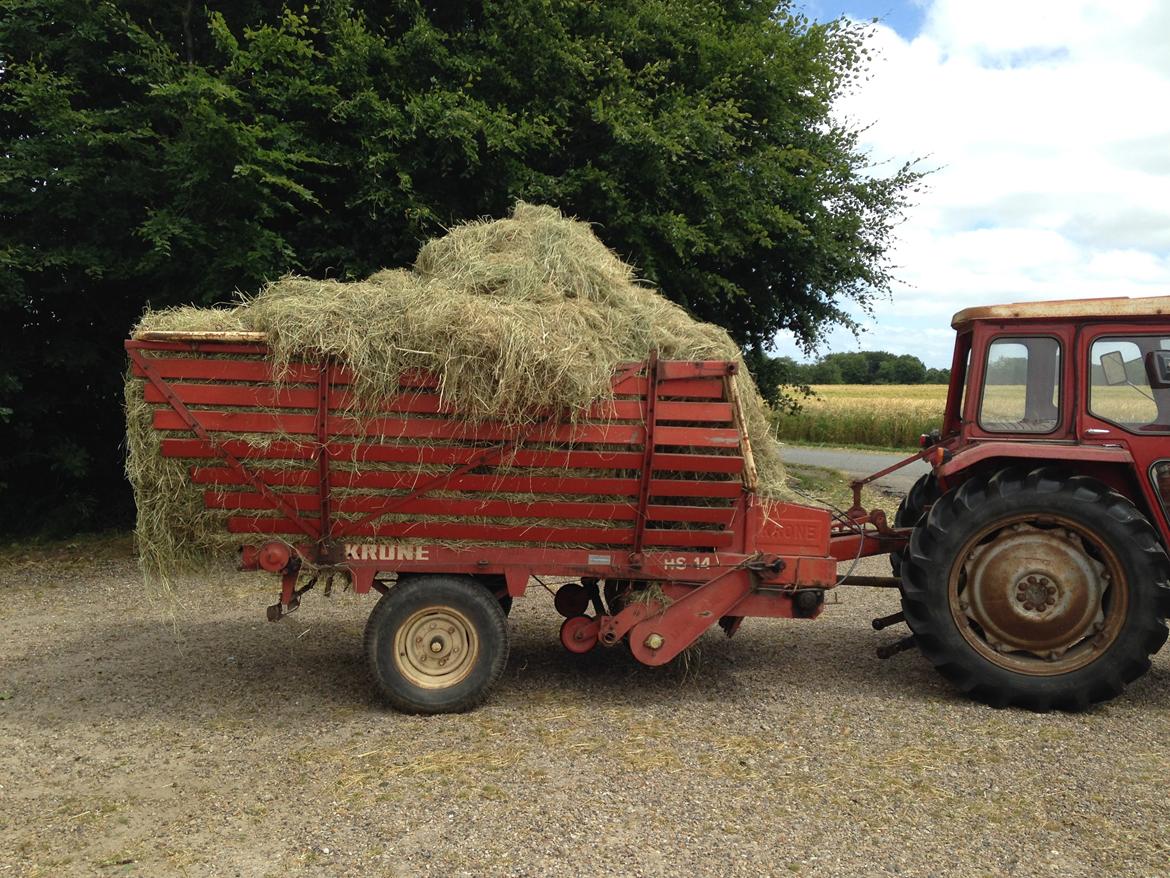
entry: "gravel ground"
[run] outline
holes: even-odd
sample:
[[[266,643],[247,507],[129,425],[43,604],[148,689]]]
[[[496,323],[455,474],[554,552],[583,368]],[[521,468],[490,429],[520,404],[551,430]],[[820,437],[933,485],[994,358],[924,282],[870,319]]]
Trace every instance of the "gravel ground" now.
[[[535,589],[513,611],[512,655],[505,678],[489,704],[465,716],[426,718],[399,716],[377,703],[359,650],[361,630],[375,596],[309,594],[300,612],[275,625],[263,621],[276,585],[267,578],[225,572],[184,583],[186,606],[173,627],[165,607],[146,602],[128,553],[83,547],[50,556],[9,554],[0,571],[0,875],[371,876],[441,875],[836,876],[1170,876],[1166,802],[1170,791],[1170,658],[1160,655],[1151,673],[1117,701],[1079,716],[997,711],[958,698],[915,652],[879,662],[873,648],[900,635],[870,630],[869,619],[896,610],[896,594],[843,587],[818,621],[748,620],[733,640],[711,631],[689,668],[642,669],[619,649],[572,657],[555,640],[559,620],[546,593]],[[885,560],[874,559],[857,572],[884,575]]]

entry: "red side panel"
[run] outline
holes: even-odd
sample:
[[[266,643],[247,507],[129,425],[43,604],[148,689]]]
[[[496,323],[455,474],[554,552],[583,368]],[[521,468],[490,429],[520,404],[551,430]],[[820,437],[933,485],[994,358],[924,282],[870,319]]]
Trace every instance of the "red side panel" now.
[[[766,554],[810,556],[823,558],[829,556],[831,517],[827,510],[811,507],[765,501],[759,501],[760,521],[757,533],[757,548]]]
[[[433,375],[404,375],[399,393],[381,402],[355,398],[350,373],[340,366],[299,363],[275,372],[263,345],[129,341],[133,374],[142,378],[164,455],[189,461],[192,481],[203,487],[207,508],[224,511],[226,528],[238,533],[306,536],[344,543],[350,537],[444,541],[449,544],[608,547],[713,551],[743,544],[735,511],[743,492],[741,438],[725,383],[736,367],[724,361],[627,364],[614,376],[614,398],[567,419],[549,415],[521,428],[494,421],[471,422],[460,417],[441,397]]]

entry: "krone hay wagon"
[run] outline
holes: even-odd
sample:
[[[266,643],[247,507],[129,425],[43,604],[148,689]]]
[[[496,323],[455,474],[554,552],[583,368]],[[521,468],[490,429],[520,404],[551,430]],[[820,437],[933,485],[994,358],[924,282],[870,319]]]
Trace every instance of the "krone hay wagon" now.
[[[297,607],[304,591],[342,575],[357,593],[379,592],[363,638],[371,671],[387,701],[401,710],[430,713],[466,710],[485,699],[505,667],[509,650],[507,613],[533,577],[572,578],[555,593],[563,646],[576,653],[626,642],[637,661],[653,666],[671,661],[716,623],[731,637],[746,617],[816,618],[827,590],[842,585],[900,587],[905,611],[873,622],[877,629],[906,620],[913,632],[884,654],[916,645],[963,690],[989,703],[1075,710],[1115,694],[1144,671],[1166,635],[1168,565],[1161,533],[1145,521],[1163,502],[1144,513],[1107,483],[1076,474],[1076,466],[1125,456],[1087,427],[1088,442],[1061,434],[1042,448],[1028,418],[1070,419],[1085,398],[1123,407],[1118,391],[1072,392],[1086,382],[1117,388],[1149,368],[1156,398],[1170,383],[1164,340],[1152,329],[1125,327],[1149,352],[1113,369],[1114,356],[1036,318],[1025,323],[989,313],[963,317],[944,434],[926,438],[923,451],[898,465],[926,457],[934,471],[907,499],[891,527],[882,511],[861,509],[859,480],[847,515],[760,497],[731,362],[651,359],[622,365],[612,377],[612,397],[568,418],[551,416],[523,425],[463,418],[443,402],[435,377],[425,373],[403,374],[397,394],[380,400],[356,399],[347,367],[334,362],[298,362],[276,374],[262,332],[141,332],[126,342],[133,377],[141,379],[160,455],[182,463],[204,504],[243,545],[241,567],[280,575],[282,593],[268,613],[273,622]],[[889,552],[899,577],[838,576],[838,562]],[[1018,394],[1021,416],[991,424],[981,412],[994,404],[1011,409]],[[937,551],[944,528],[960,555]],[[994,364],[1019,348],[1027,362]],[[1164,480],[1165,465],[1152,458],[1151,478]],[[1062,374],[1067,396],[1050,388]],[[1005,451],[1014,430],[1024,441]],[[1069,354],[1047,356],[1066,343]]]

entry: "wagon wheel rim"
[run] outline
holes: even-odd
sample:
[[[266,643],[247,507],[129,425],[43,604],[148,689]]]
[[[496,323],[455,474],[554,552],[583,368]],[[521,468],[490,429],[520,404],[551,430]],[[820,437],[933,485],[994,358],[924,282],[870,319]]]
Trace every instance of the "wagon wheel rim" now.
[[[1000,520],[978,532],[964,545],[948,579],[950,610],[960,633],[984,658],[1007,670],[1037,676],[1051,676],[1068,673],[1093,662],[1118,639],[1126,614],[1128,595],[1124,570],[1116,554],[1082,525],[1065,517],[1031,514]]]
[[[412,614],[396,632],[394,647],[394,662],[399,673],[413,685],[427,689],[442,689],[458,685],[471,674],[480,651],[479,637],[471,620],[461,612],[450,607],[434,606],[421,609]]]

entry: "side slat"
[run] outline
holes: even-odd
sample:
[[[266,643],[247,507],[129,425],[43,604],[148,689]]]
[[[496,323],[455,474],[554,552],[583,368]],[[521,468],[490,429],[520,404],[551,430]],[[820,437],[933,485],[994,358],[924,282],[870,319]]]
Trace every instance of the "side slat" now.
[[[491,500],[461,500],[453,498],[418,498],[398,513],[415,515],[461,515],[508,518],[547,518],[607,521],[633,521],[637,515],[633,503],[529,502]],[[727,507],[652,506],[648,510],[648,520],[717,524],[728,524],[735,512]],[[272,510],[275,506],[269,499],[255,492],[226,492],[206,491],[203,497],[208,508],[231,510]],[[384,496],[337,497],[334,501],[334,512],[341,514],[367,513],[377,510],[388,498]],[[316,494],[284,493],[282,499],[298,510],[313,511],[319,509],[320,501]]]
[[[704,472],[736,474],[742,472],[743,460],[740,456],[725,456],[690,454],[659,453],[653,457],[652,466],[655,471]]]
[[[594,495],[635,496],[638,490],[638,481],[634,479],[602,479],[583,477],[542,477],[464,475],[456,477],[445,489],[505,493],[589,494]],[[743,488],[739,481],[718,481],[667,479],[652,479],[649,493],[653,497],[698,497],[732,499],[741,495]],[[332,487],[363,489],[415,489],[429,477],[413,473],[385,472],[355,472],[334,470],[331,474]],[[317,485],[317,469],[308,467],[295,469],[258,469],[253,471],[268,485],[291,487],[313,487]],[[247,483],[233,470],[226,467],[197,467],[192,470],[192,481],[197,484],[242,485]]]
[[[392,444],[330,443],[327,448],[333,462],[382,463],[413,463],[457,466],[468,463],[483,452],[482,448],[452,446],[448,447]],[[507,455],[503,463],[515,467],[549,467],[599,469],[634,469],[641,466],[641,452],[603,451],[522,450]],[[314,443],[275,441],[268,446],[253,446],[241,440],[228,440],[223,443],[225,450],[239,458],[249,460],[274,460],[278,459],[315,460],[318,446]],[[172,439],[163,439],[161,444],[163,456],[198,459],[214,459],[220,456],[209,444],[197,439]]]
[[[658,374],[660,382],[672,379],[704,378],[709,377],[721,378],[735,373],[734,365],[724,360],[690,361],[661,360],[658,364]]]
[[[315,409],[318,403],[317,388],[263,384],[207,384],[175,383],[170,386],[181,400],[188,405],[269,408]],[[657,405],[658,421],[677,421],[725,424],[733,424],[732,407],[729,403],[662,401]],[[437,395],[430,393],[414,394],[406,392],[389,400],[377,410],[385,413],[456,414],[449,406],[443,405]],[[615,400],[591,408],[582,415],[588,420],[644,420],[645,404],[635,400]],[[329,397],[330,410],[345,413],[351,410],[355,397],[350,391],[332,390]],[[163,404],[169,402],[158,388],[148,383],[145,388],[145,402]]]
[[[265,446],[252,445],[242,440],[226,440],[221,443],[225,451],[243,461],[286,459],[303,460],[315,460],[318,447],[315,442],[293,442],[277,440]],[[199,439],[166,438],[161,441],[161,453],[167,457],[190,458],[219,458],[220,454],[209,444]]]
[[[317,468],[306,467],[293,469],[274,469],[256,468],[252,470],[253,474],[265,484],[271,486],[296,487],[316,487],[319,483]],[[247,480],[234,470],[228,467],[196,467],[191,470],[191,480],[196,484],[239,485],[247,484]]]
[[[330,433],[334,435],[421,439],[444,439],[460,441],[504,441],[514,438],[515,431],[498,425],[422,418],[377,418],[366,421],[344,417],[335,417],[330,419]],[[227,432],[274,433],[289,435],[316,434],[316,420],[313,414],[273,414],[253,412],[200,411],[193,413],[208,431]],[[576,424],[553,424],[542,426],[524,434],[526,439],[531,441],[612,444],[641,444],[645,430],[638,424]],[[154,428],[161,430],[189,430],[178,412],[160,409],[153,413]]]
[[[151,357],[150,362],[162,378],[197,379],[272,383],[277,378],[270,363],[262,359],[228,359]],[[674,365],[663,361],[662,365],[667,367],[658,384],[660,398],[676,397],[702,399],[723,399],[722,383],[716,375],[700,377],[675,377]],[[294,364],[279,376],[285,383],[312,383],[316,381],[319,368],[312,364]],[[646,377],[635,375],[614,382],[613,389],[615,394],[645,396],[648,387]],[[352,384],[352,375],[345,367],[336,366],[331,369],[331,384]],[[432,376],[412,375],[403,384],[416,387],[437,387],[437,380]],[[144,377],[140,369],[132,363],[132,373],[137,377]]]
[[[638,483],[636,479],[619,479],[576,477],[547,477],[463,475],[452,478],[442,490],[529,494],[573,494],[631,496],[637,493]],[[420,473],[375,471],[358,472],[334,469],[330,474],[331,487],[339,488],[395,490],[413,490],[433,477]],[[254,471],[267,485],[291,487],[311,487],[317,484],[316,468],[291,469],[258,469]],[[243,485],[247,482],[229,467],[203,467],[192,469],[192,479],[196,484]]]
[[[590,478],[586,477],[542,477],[475,475],[460,475],[449,480],[443,487],[443,491],[473,491],[526,494],[571,494],[633,496],[638,492],[637,479]],[[334,470],[330,475],[333,487],[387,489],[414,489],[428,480],[430,476],[411,473],[381,472],[351,472]]]
[[[433,522],[368,525],[348,531],[343,522],[337,522],[333,535],[340,538],[353,537],[372,537],[479,541],[488,540],[535,543],[561,543],[607,545],[630,545],[633,540],[633,530],[625,528],[561,528],[534,526],[481,525]],[[646,529],[644,536],[644,545],[676,547],[725,547],[732,544],[734,533],[724,531],[697,531]],[[229,530],[234,533],[292,533],[291,523],[284,519],[244,517],[230,517]]]
[[[265,360],[184,359],[168,359],[161,358],[150,360],[151,365],[163,379],[198,379],[273,383],[276,379],[272,365]],[[286,383],[310,383],[316,381],[319,373],[317,367],[305,364],[294,364],[281,376]],[[132,373],[137,377],[145,377],[141,369],[132,362]],[[333,383],[348,383],[348,379],[339,374]]]
[[[678,427],[664,426],[659,423],[655,428],[654,437],[655,445],[682,446],[700,448],[713,448],[736,449],[740,443],[740,433],[734,429],[722,429],[710,427]]]
[[[730,499],[738,498],[743,492],[743,487],[740,481],[718,481],[670,479],[651,479],[649,492],[651,497],[696,497]]]

